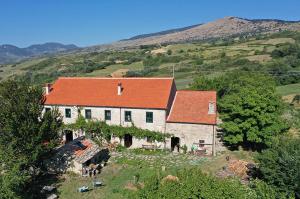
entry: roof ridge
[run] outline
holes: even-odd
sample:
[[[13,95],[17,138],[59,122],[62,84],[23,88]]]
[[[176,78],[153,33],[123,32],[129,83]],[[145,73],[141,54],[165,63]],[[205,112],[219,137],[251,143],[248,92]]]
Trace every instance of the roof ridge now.
[[[57,79],[175,79],[172,77],[60,77]]]
[[[177,90],[177,92],[190,92],[188,91],[195,92],[218,92],[215,90]]]

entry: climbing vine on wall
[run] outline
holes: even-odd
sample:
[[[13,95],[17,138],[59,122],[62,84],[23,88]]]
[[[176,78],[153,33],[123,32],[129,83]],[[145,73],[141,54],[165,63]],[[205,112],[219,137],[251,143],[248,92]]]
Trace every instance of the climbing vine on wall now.
[[[107,138],[113,135],[117,137],[122,138],[127,134],[137,138],[143,138],[147,137],[154,141],[164,141],[165,139],[166,138],[171,137],[171,134],[163,133],[160,132],[143,129],[137,127],[132,124],[132,126],[126,127],[121,126],[117,125],[109,125],[102,121],[94,120],[86,120],[81,114],[76,121],[75,123],[69,124],[65,124],[65,128],[68,129],[74,130],[85,131],[87,135],[94,135],[99,136],[103,138]]]

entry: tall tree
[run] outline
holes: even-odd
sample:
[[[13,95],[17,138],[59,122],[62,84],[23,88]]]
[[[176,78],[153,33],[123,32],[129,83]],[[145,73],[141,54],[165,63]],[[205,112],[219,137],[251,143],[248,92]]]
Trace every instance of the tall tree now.
[[[231,144],[244,144],[252,146],[263,145],[270,145],[272,137],[277,135],[284,131],[286,127],[281,117],[282,111],[282,103],[276,92],[275,82],[270,77],[260,74],[248,74],[242,73],[230,86],[230,91],[220,100],[219,107],[221,114],[221,118],[224,122],[220,125],[224,130],[224,140]]]
[[[22,198],[26,188],[35,177],[37,168],[41,167],[41,160],[48,151],[57,144],[58,138],[58,134],[62,121],[58,111],[54,110],[43,114],[43,107],[44,97],[42,89],[34,86],[31,86],[25,82],[12,81],[11,80],[0,83],[0,169],[1,173],[0,178],[0,195],[4,198]]]
[[[192,89],[209,90],[217,90],[218,94],[218,109],[223,123],[220,125],[224,132],[224,139],[228,144],[236,146],[241,145],[252,147],[261,147],[270,144],[272,137],[279,134],[287,128],[281,118],[282,110],[282,103],[275,90],[276,86],[275,82],[271,77],[258,73],[238,71],[235,71],[213,79],[202,77],[197,78],[191,86]]]

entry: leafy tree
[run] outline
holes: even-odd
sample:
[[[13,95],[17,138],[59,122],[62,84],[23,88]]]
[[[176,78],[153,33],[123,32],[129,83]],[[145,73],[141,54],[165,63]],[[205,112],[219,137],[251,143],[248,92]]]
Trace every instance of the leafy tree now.
[[[30,184],[38,174],[39,169],[42,165],[42,158],[57,144],[58,138],[58,132],[61,125],[62,124],[60,116],[57,110],[51,111],[43,114],[43,106],[44,98],[42,90],[37,87],[31,86],[24,82],[10,81],[0,82],[0,166],[1,173],[0,178],[0,192],[1,198],[23,198],[26,190],[30,189]]]
[[[218,102],[218,109],[223,123],[220,125],[224,132],[224,140],[229,144],[234,146],[241,145],[254,148],[263,147],[270,144],[272,137],[281,133],[286,127],[281,118],[282,103],[280,99],[276,94],[275,83],[273,79],[262,74],[250,72],[235,71],[213,79],[209,79],[205,77],[201,76],[195,79],[191,86],[192,89],[207,90],[217,90],[219,99]]]
[[[231,144],[241,144],[256,148],[257,145],[259,147],[271,144],[272,137],[277,135],[284,131],[286,127],[281,118],[282,103],[276,92],[275,82],[269,77],[259,74],[247,74],[243,73],[229,85],[229,91],[219,102],[219,109],[221,113],[221,118],[223,122],[221,125],[224,131],[224,140]]]
[[[270,148],[264,151],[256,156],[258,161],[262,179],[269,184],[275,187],[279,191],[283,193],[287,193],[291,196],[296,195],[296,198],[300,198],[300,162],[300,138],[282,137],[280,138],[274,139],[272,144]]]

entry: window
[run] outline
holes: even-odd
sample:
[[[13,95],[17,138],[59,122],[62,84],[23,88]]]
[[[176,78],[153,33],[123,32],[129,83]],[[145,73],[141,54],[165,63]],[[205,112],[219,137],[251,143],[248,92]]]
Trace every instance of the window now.
[[[91,119],[92,117],[91,109],[85,109],[85,118],[87,119]]]
[[[71,118],[71,109],[70,108],[66,108],[65,111],[65,117],[67,118]]]
[[[47,107],[46,109],[45,107],[45,112],[47,112],[51,111],[51,108]]]
[[[125,111],[125,122],[131,122],[132,120],[131,115],[131,111]]]
[[[106,120],[110,121],[111,119],[111,110],[105,110],[105,120],[108,121]]]
[[[152,137],[147,136],[146,139],[146,140],[148,143],[152,143],[153,140]]]
[[[146,112],[146,123],[153,123],[153,112]]]
[[[206,140],[199,140],[199,147],[204,147],[205,143],[204,145],[205,141]]]

